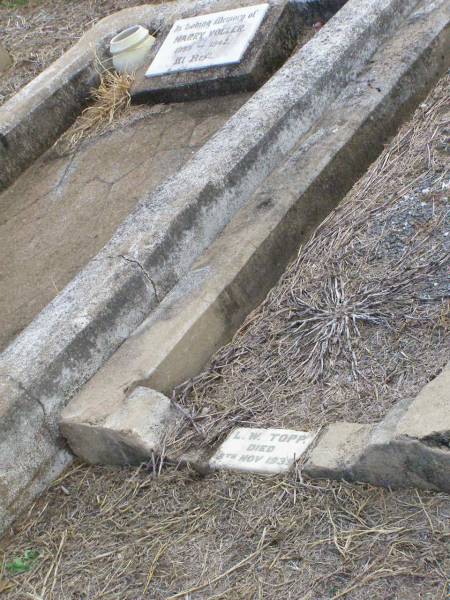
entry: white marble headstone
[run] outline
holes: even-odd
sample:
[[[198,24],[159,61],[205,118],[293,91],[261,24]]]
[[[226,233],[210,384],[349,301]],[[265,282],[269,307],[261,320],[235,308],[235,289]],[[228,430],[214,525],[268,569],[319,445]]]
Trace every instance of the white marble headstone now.
[[[258,29],[269,7],[266,3],[183,19],[175,22],[146,73],[146,77],[153,77],[183,71],[195,70],[215,66],[239,63]]]
[[[316,432],[304,432],[292,430],[279,429],[235,428],[230,434],[210,460],[209,464],[212,469],[224,469],[265,474],[281,473],[289,470],[294,463],[306,450],[314,438]]]

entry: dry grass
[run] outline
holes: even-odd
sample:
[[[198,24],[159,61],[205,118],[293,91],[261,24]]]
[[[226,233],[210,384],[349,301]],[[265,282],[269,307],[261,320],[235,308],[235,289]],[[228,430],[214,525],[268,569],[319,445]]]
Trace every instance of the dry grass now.
[[[50,491],[32,507],[19,526],[16,535],[4,546],[5,558],[20,555],[28,548],[37,548],[41,554],[33,571],[8,581],[15,587],[4,595],[8,600],[29,598],[50,600],[207,599],[326,599],[349,598],[361,600],[369,596],[378,599],[446,599],[449,567],[449,499],[444,495],[403,491],[395,493],[362,485],[328,482],[315,483],[303,481],[299,472],[276,478],[222,474],[203,479],[185,471],[165,470],[157,480],[144,469],[124,471],[78,465],[53,485]]]
[[[448,598],[450,579],[450,498],[443,494],[388,490],[336,482],[304,481],[300,466],[287,476],[267,477],[221,473],[202,478],[198,474],[150,463],[138,469],[116,469],[75,464],[18,522],[14,534],[2,543],[0,587],[13,586],[2,595],[7,600],[136,600],[147,599],[220,600],[367,600],[443,600]],[[302,251],[261,307],[251,316],[234,341],[216,355],[208,372],[178,390],[177,399],[189,414],[182,444],[200,440],[210,445],[236,423],[307,428],[338,419],[372,421],[381,417],[398,398],[412,396],[448,359],[448,321],[445,253],[448,249],[448,176],[449,80],[447,76],[328,221]],[[31,548],[41,553],[32,571],[12,578],[5,573],[5,562]],[[322,357],[319,370],[313,367],[313,358]]]
[[[100,82],[98,87],[92,91],[90,105],[84,109],[73,125],[59,138],[56,144],[60,152],[73,151],[83,140],[102,133],[110,128],[113,122],[125,114],[130,105],[131,100],[130,89],[134,79],[133,75],[126,73],[118,73],[109,70],[99,65]]]

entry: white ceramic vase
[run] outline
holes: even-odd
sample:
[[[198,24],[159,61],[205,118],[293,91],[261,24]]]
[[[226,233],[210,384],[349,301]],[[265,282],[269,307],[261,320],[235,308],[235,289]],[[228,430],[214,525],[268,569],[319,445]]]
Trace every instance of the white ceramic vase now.
[[[135,25],[128,28],[111,39],[110,46],[110,50],[112,57],[113,65],[117,72],[122,73],[126,72],[130,73],[134,72],[144,64],[150,49],[155,42],[155,38],[151,36],[146,28],[139,25]]]

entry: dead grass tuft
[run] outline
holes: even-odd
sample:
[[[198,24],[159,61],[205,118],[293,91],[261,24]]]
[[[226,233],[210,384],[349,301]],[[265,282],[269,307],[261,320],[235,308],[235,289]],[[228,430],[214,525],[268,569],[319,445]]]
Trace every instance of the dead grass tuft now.
[[[72,152],[85,139],[98,135],[109,129],[114,121],[124,115],[130,105],[131,100],[130,89],[135,77],[127,73],[120,73],[104,68],[99,64],[100,85],[91,93],[91,105],[84,109],[82,113],[71,127],[57,140],[57,146],[59,150]]]
[[[82,34],[102,18],[124,8],[142,4],[141,0],[78,0],[72,3],[65,0],[32,0],[21,2],[12,0],[0,2],[0,38],[3,46],[13,55],[14,65],[0,76],[0,105],[10,98],[78,41]],[[160,0],[148,0],[150,4],[157,4]]]

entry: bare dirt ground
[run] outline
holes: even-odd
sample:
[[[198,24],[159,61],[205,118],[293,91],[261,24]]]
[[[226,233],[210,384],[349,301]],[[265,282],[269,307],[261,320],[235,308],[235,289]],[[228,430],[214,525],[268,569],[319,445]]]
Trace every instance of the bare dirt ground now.
[[[118,10],[145,3],[138,0],[78,0],[74,1],[60,0],[0,0],[0,42],[14,58],[14,64],[0,78],[0,105],[10,98],[22,87],[54,61],[80,38],[82,34],[100,19]],[[159,0],[146,0],[146,4],[159,3]]]
[[[443,600],[448,598],[450,578],[450,498],[444,494],[408,490],[394,491],[338,482],[308,481],[302,477],[301,464],[287,476],[267,477],[220,473],[204,476],[166,464],[156,471],[153,464],[124,470],[75,464],[22,517],[1,547],[0,589],[5,600],[60,600],[217,599],[366,600]],[[446,77],[307,245],[260,308],[252,314],[234,340],[215,356],[206,372],[177,391],[176,398],[193,416],[182,433],[181,443],[213,443],[236,424],[282,426],[306,429],[337,419],[378,421],[398,398],[413,396],[428,379],[433,378],[449,358],[448,266],[450,78]],[[21,574],[13,574],[22,563],[28,568]]]

